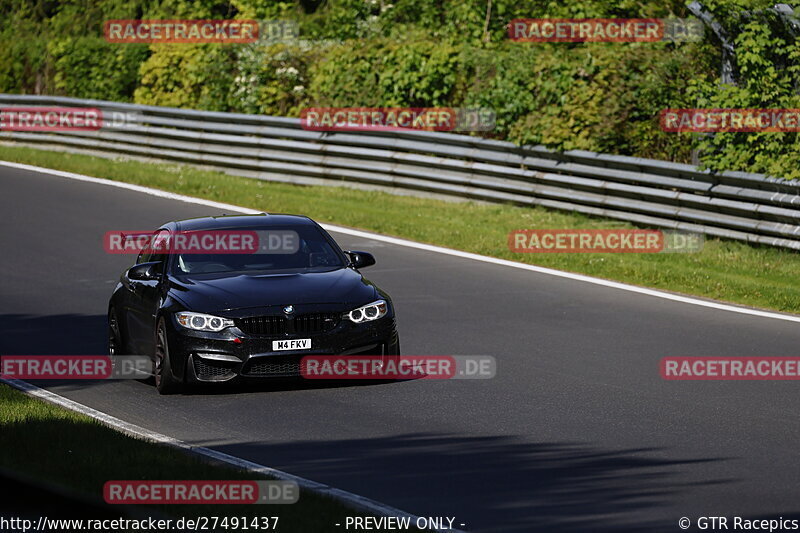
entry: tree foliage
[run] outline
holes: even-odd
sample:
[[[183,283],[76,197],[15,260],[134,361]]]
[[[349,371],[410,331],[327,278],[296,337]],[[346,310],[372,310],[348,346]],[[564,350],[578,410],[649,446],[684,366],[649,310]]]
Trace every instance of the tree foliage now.
[[[790,27],[770,9],[773,3],[765,0],[702,0],[706,7],[735,40],[736,86],[720,85],[720,45],[709,31],[700,43],[514,43],[507,39],[507,23],[514,18],[572,17],[634,18],[690,16],[683,0],[583,0],[575,3],[552,0],[493,0],[487,13],[487,0],[65,0],[0,0],[0,15],[7,22],[0,31],[0,92],[55,94],[179,107],[291,116],[310,106],[436,106],[493,108],[497,115],[497,128],[487,135],[520,143],[544,144],[560,150],[579,149],[688,161],[694,148],[699,150],[704,164],[714,169],[759,171],[790,178],[800,177],[800,141],[795,133],[724,133],[712,135],[666,133],[659,128],[659,111],[669,107],[800,107],[800,46]],[[105,19],[186,18],[293,20],[300,26],[299,41],[241,45],[109,44],[101,36]],[[488,37],[484,32],[488,14]]]

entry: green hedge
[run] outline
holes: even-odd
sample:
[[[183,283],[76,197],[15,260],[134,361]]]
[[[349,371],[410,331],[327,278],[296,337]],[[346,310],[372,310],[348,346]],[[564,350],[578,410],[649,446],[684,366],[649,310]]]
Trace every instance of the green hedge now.
[[[682,0],[584,0],[577,2],[541,0],[493,0],[486,29],[488,0],[299,0],[295,2],[267,0],[70,0],[56,4],[45,0],[0,2],[0,16],[11,22],[0,31],[0,92],[55,94],[201,109],[292,116],[309,106],[481,106],[497,112],[497,128],[487,135],[520,143],[541,143],[559,150],[583,149],[687,162],[696,148],[709,168],[764,172],[788,178],[800,177],[798,135],[791,133],[668,134],[659,129],[658,114],[665,107],[800,107],[800,46],[779,19],[766,10],[773,2],[760,0],[704,0],[705,5],[736,39],[738,87],[719,86],[720,46],[710,34],[702,43],[514,43],[507,40],[506,25],[513,18],[556,17],[661,17],[689,15]],[[109,18],[220,18],[291,19],[299,22],[302,38],[299,42],[267,45],[111,45],[102,39],[102,22]]]
[[[108,43],[104,39],[94,36],[74,37],[49,41],[47,48],[55,73],[54,82],[55,90],[60,93],[83,98],[92,98],[106,100],[126,101],[131,100],[130,96],[140,83],[139,69],[150,53],[147,45],[135,44],[122,47]]]

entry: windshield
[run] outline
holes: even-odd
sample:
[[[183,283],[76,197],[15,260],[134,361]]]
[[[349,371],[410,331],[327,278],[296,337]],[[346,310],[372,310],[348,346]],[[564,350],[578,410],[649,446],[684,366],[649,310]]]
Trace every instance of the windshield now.
[[[254,232],[258,244],[257,249],[243,253],[220,252],[216,253],[177,253],[172,264],[172,273],[183,276],[195,274],[288,271],[324,271],[345,266],[344,257],[331,238],[316,226],[305,225],[301,226],[273,226],[261,228],[240,228],[245,232]]]

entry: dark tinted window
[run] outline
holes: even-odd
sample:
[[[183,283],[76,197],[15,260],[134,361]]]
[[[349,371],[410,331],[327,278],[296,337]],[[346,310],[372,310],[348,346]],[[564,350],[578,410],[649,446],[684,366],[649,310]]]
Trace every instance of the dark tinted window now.
[[[178,275],[202,274],[236,272],[283,271],[305,271],[328,270],[345,266],[342,254],[323,232],[317,226],[271,227],[261,228],[243,228],[239,231],[254,231],[258,236],[259,248],[255,253],[177,253],[173,265],[173,272]],[[294,238],[281,241],[290,244],[285,247],[271,247],[266,243],[277,235],[284,237],[290,234]]]

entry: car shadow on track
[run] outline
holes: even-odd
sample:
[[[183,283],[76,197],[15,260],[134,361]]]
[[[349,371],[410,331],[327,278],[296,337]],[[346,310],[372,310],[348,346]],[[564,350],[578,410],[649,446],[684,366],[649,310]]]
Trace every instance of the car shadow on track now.
[[[734,482],[728,479],[697,481],[691,472],[703,463],[724,461],[720,458],[665,459],[667,450],[652,448],[604,448],[583,443],[555,442],[530,442],[530,438],[429,434],[405,434],[384,438],[296,441],[276,444],[269,442],[211,446],[220,451],[257,461],[263,461],[273,467],[376,499],[420,516],[454,516],[466,531],[496,531],[526,533],[537,531],[564,532],[675,531],[678,518],[666,520],[674,500],[699,487]]]
[[[12,355],[101,355],[106,353],[106,315],[77,315],[71,314],[49,315],[0,314],[0,353]]]
[[[223,395],[268,392],[296,391],[305,390],[361,387],[396,384],[403,382],[398,380],[391,381],[382,380],[307,380],[300,378],[287,379],[279,378],[230,383],[193,385],[185,389],[183,395]]]

